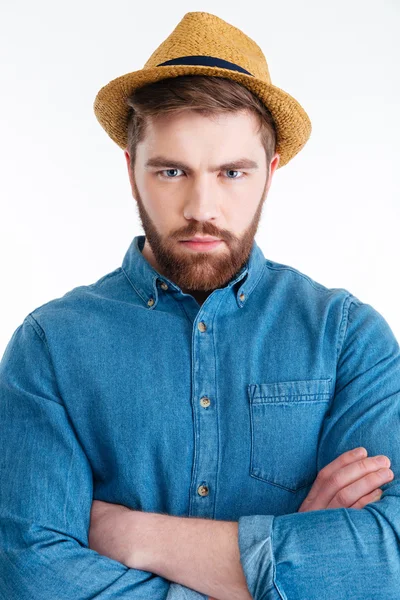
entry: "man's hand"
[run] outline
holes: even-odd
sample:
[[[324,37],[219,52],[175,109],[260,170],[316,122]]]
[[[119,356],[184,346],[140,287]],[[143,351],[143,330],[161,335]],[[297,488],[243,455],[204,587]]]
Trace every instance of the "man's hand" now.
[[[127,507],[123,505],[94,500],[92,504],[90,519],[89,534],[89,547],[98,553],[120,562],[126,565],[129,559],[133,541],[130,527],[133,511]]]
[[[309,493],[297,512],[303,512],[331,508],[362,508],[367,504],[378,500],[382,492],[378,487],[390,481],[394,476],[393,472],[386,467],[390,467],[390,459],[383,455],[383,465],[377,461],[378,457],[368,457],[365,448],[363,454],[356,455],[357,449],[346,452],[327,465],[319,472]],[[134,544],[140,543],[135,534],[135,511],[125,506],[94,500],[92,504],[89,534],[89,547],[99,553],[132,568],[142,568],[134,563]],[[209,595],[207,600],[217,600]]]
[[[298,512],[304,512],[329,508],[363,508],[366,504],[379,500],[382,493],[379,486],[390,481],[394,475],[389,467],[390,459],[383,455],[367,457],[367,452],[365,448],[358,448],[344,453],[323,468],[318,474],[308,495],[300,506]],[[378,457],[383,459],[383,463],[378,462]]]

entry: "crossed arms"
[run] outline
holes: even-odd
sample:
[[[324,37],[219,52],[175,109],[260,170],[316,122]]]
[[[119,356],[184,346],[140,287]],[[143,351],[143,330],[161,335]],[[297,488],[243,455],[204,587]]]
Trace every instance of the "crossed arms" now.
[[[350,597],[354,600],[397,599],[400,573],[400,446],[398,439],[400,420],[400,348],[386,321],[368,305],[353,301],[338,362],[335,396],[321,436],[318,457],[319,470],[345,451],[363,445],[370,455],[384,454],[390,457],[395,479],[384,485],[382,499],[359,510],[341,508],[280,515],[252,515],[240,517],[238,523],[184,518],[186,527],[202,526],[194,533],[182,528],[176,545],[178,527],[172,529],[172,547],[188,550],[181,540],[194,544],[189,551],[195,558],[196,571],[185,568],[185,558],[170,551],[175,560],[167,561],[165,576],[134,567],[97,553],[88,546],[88,533],[93,494],[92,472],[86,456],[76,437],[60,397],[44,333],[32,317],[27,317],[11,339],[0,366],[0,596],[12,600],[107,600],[111,599],[170,600],[206,599],[208,594],[220,600],[227,590],[245,599],[244,574],[251,597],[257,600],[319,600],[322,589],[325,600]],[[143,568],[161,557],[145,549]],[[158,515],[169,529],[174,517]],[[216,568],[222,568],[220,581],[215,575]]]
[[[132,510],[122,505],[95,500],[92,505],[89,538],[89,546],[101,554],[117,560],[131,568],[140,569],[152,572],[205,594],[212,595],[221,600],[247,600],[251,598],[241,564],[238,542],[238,523],[230,521],[217,521],[195,518],[186,518]],[[300,507],[298,512],[344,507],[359,509],[380,499],[382,492],[380,486],[392,480],[395,474],[388,468],[390,461],[386,456],[368,457],[365,448],[357,448],[343,454],[322,469]]]

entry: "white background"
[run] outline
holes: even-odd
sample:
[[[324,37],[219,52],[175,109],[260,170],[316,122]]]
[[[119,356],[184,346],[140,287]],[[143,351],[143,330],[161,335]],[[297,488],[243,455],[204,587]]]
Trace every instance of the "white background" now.
[[[94,98],[101,87],[118,76],[142,68],[150,54],[167,37],[187,11],[209,11],[241,29],[261,46],[269,65],[272,82],[295,97],[310,116],[313,128],[309,142],[295,158],[275,173],[256,238],[267,258],[295,267],[327,287],[343,287],[382,313],[400,341],[399,227],[400,103],[400,2],[396,0],[363,0],[252,2],[183,2],[153,3],[81,1],[57,2],[3,1],[0,16],[1,103],[0,169],[0,249],[1,255],[0,356],[13,332],[31,310],[79,285],[91,283],[119,266],[133,237],[142,233],[123,153],[98,124],[93,111]]]

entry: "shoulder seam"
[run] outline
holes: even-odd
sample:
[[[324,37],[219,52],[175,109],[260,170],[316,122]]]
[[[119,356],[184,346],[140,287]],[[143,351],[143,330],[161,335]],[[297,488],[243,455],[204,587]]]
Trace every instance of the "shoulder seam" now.
[[[79,286],[82,287],[86,287],[91,288],[97,286],[101,287],[100,286],[106,281],[110,278],[114,277],[118,275],[122,274],[122,269],[121,267],[117,267],[114,271],[111,272],[106,274],[99,279],[95,282],[86,286]]]
[[[79,285],[67,291],[62,295],[51,299],[40,305],[34,308],[29,315],[35,322],[39,329],[36,329],[38,335],[41,335],[40,331],[41,327],[35,319],[32,313],[38,313],[49,305],[65,299],[70,299],[71,295],[77,292],[81,292],[83,290],[91,290],[97,286],[100,287],[105,280],[114,276],[121,275],[122,273],[121,267],[117,267],[114,271],[106,274],[96,281],[92,283],[87,284]],[[35,326],[31,323],[30,323],[33,327]]]
[[[333,293],[337,291],[344,291],[348,293],[350,292],[344,288],[329,288],[315,281],[310,277],[304,273],[288,265],[274,266],[270,260],[266,258],[266,267],[272,270],[281,271],[283,270],[290,271],[295,274],[298,275],[307,281],[312,287],[318,291],[323,292]]]
[[[353,294],[349,293],[349,295],[345,299],[343,303],[342,312],[342,317],[341,322],[339,327],[339,331],[337,347],[336,352],[336,362],[338,362],[339,356],[342,350],[344,341],[347,333],[349,321],[350,306],[355,303],[360,302]]]
[[[62,398],[59,388],[57,380],[53,362],[45,333],[41,326],[33,316],[31,312],[25,317],[24,321],[31,326],[43,343],[45,347],[49,357],[49,361],[52,369],[60,398]],[[47,401],[53,402],[60,406],[65,410],[67,410],[63,402],[58,402],[55,400],[48,398]]]
[[[47,342],[46,337],[44,331],[37,321],[33,316],[31,312],[26,316],[25,320],[34,330],[40,339],[47,345]]]

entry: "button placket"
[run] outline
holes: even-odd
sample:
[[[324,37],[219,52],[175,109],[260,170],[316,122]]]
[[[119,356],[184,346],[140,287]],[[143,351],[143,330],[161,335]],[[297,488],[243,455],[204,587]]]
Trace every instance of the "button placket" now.
[[[216,398],[215,345],[211,324],[214,320],[209,308],[203,314],[203,319],[197,322],[193,331],[193,358],[192,362],[193,374],[193,403],[194,417],[197,430],[195,438],[197,446],[194,456],[195,461],[191,489],[189,514],[193,516],[213,518],[215,508],[216,494],[215,494],[218,465],[219,438],[218,429],[217,407],[214,398]]]

